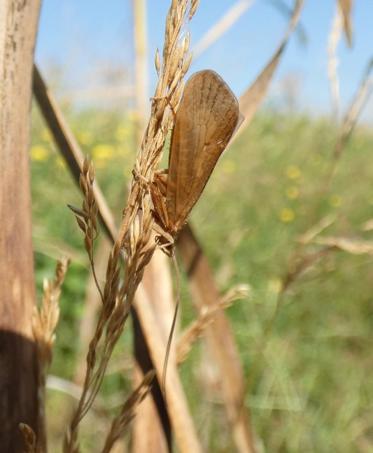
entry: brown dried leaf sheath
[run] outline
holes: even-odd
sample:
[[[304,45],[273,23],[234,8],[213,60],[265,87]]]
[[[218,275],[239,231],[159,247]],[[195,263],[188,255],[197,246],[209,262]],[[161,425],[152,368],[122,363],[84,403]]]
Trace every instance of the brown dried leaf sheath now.
[[[165,230],[173,236],[181,229],[193,207],[199,198],[220,156],[226,147],[237,125],[239,117],[239,106],[236,98],[228,86],[217,73],[210,70],[204,70],[193,75],[187,82],[177,113],[171,141],[168,175],[166,185],[163,177],[159,176],[155,192],[158,192],[158,196],[153,196],[156,213]],[[159,197],[163,198],[161,203]]]

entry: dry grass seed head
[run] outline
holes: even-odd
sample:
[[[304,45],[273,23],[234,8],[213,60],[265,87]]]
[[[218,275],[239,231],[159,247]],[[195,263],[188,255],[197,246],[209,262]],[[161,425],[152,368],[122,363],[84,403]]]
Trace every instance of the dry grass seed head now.
[[[69,261],[67,257],[57,262],[55,273],[55,277],[53,281],[44,280],[43,288],[44,288],[42,303],[40,308],[34,307],[32,323],[33,334],[37,344],[39,360],[41,366],[44,367],[50,364],[52,356],[52,350],[55,338],[55,331],[59,318],[60,309],[59,308],[59,300],[61,292],[61,287],[68,269]]]
[[[205,306],[201,309],[198,317],[183,333],[177,345],[176,355],[178,364],[179,364],[185,361],[197,339],[201,337],[206,329],[214,320],[215,316],[221,311],[231,306],[234,301],[247,298],[250,293],[250,287],[247,285],[238,285],[227,292],[220,300],[217,304],[210,306]]]
[[[36,453],[37,451],[36,437],[35,433],[32,428],[28,425],[24,423],[20,423],[19,426],[20,431],[21,431],[24,443],[24,453]]]
[[[198,3],[185,0],[172,1],[166,21],[165,43],[162,62],[156,55],[156,65],[159,69],[159,78],[151,108],[151,116],[135,164],[129,197],[124,213],[121,227],[108,262],[106,284],[102,295],[103,309],[100,313],[95,333],[90,345],[87,357],[87,370],[81,398],[65,436],[64,453],[78,451],[78,425],[89,409],[100,387],[110,357],[115,344],[122,330],[137,287],[141,280],[145,265],[149,262],[156,246],[152,234],[152,225],[153,221],[149,191],[149,184],[143,184],[147,181],[151,182],[160,161],[167,133],[172,125],[173,117],[167,108],[168,105],[177,106],[181,92],[179,88],[188,65],[183,61],[188,54],[188,39],[182,41],[180,34],[185,21],[191,18],[196,10]],[[84,195],[83,214],[78,216],[85,225],[86,247],[91,260],[92,269],[94,273],[92,244],[94,239],[96,210],[91,190],[94,176],[87,161],[83,163],[81,186]],[[126,269],[123,286],[119,286],[119,259],[124,247],[125,253]]]

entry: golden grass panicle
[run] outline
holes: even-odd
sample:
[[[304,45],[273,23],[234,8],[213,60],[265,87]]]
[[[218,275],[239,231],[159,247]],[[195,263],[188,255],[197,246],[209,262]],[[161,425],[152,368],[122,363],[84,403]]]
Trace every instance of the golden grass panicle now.
[[[65,258],[57,262],[54,281],[44,280],[43,287],[43,296],[42,303],[40,308],[35,307],[33,315],[32,324],[33,335],[37,345],[39,364],[44,368],[50,365],[52,357],[52,350],[55,338],[55,330],[58,322],[60,309],[59,308],[59,300],[61,292],[61,287],[65,277],[69,264],[69,260]]]
[[[37,442],[38,450],[44,451],[46,448],[45,423],[45,414],[44,410],[45,404],[45,395],[46,373],[52,359],[52,354],[55,337],[55,332],[60,313],[59,302],[61,291],[61,287],[65,277],[69,264],[69,260],[65,258],[57,262],[54,280],[44,280],[44,289],[42,303],[40,308],[34,307],[32,322],[32,329],[34,338],[36,343],[38,359],[38,406],[39,410],[38,417],[38,437]]]
[[[234,301],[248,297],[250,293],[250,288],[246,285],[238,285],[227,292],[215,305],[202,308],[197,319],[188,327],[186,328],[177,344],[176,355],[177,364],[180,364],[185,361],[193,346],[197,339],[201,337],[208,326],[214,322],[215,315],[221,310],[223,310],[231,306]]]
[[[79,451],[78,432],[79,424],[90,408],[100,388],[110,358],[115,345],[122,332],[137,288],[142,278],[144,269],[154,252],[156,246],[152,232],[153,224],[152,206],[149,188],[159,164],[168,130],[174,125],[172,112],[178,105],[182,91],[184,76],[190,65],[189,48],[189,38],[182,35],[183,26],[195,13],[198,2],[186,0],[173,1],[167,14],[163,58],[156,57],[156,63],[159,73],[159,78],[152,101],[150,117],[134,167],[130,190],[119,233],[111,252],[108,262],[105,285],[102,294],[103,305],[87,356],[87,367],[82,394],[65,436],[63,449],[64,453]],[[81,185],[85,199],[82,212],[74,210],[79,220],[78,224],[89,239],[85,240],[87,252],[91,254],[91,234],[96,232],[90,215],[97,213],[91,204],[90,188],[93,182],[90,166],[85,163],[82,172]],[[122,283],[120,278],[121,270],[119,259],[122,254],[125,259],[125,269]],[[87,222],[91,222],[89,231]]]
[[[84,234],[84,245],[89,258],[90,263],[96,286],[100,294],[101,299],[103,302],[103,295],[96,274],[94,262],[94,242],[98,235],[98,224],[97,220],[98,214],[98,209],[95,198],[93,187],[95,176],[95,172],[93,164],[88,158],[84,158],[83,165],[79,180],[79,184],[84,197],[81,209],[68,205],[74,214],[78,225]]]

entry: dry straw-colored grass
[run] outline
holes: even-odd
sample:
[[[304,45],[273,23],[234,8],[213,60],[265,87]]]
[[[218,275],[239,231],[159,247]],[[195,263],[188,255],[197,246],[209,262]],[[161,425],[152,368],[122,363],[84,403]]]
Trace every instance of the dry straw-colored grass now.
[[[38,428],[37,449],[40,451],[46,451],[45,417],[45,396],[46,376],[48,368],[52,360],[53,347],[55,340],[55,333],[59,318],[60,311],[59,304],[61,289],[69,264],[69,260],[65,258],[57,262],[54,280],[44,280],[43,289],[43,296],[40,308],[34,307],[34,311],[32,321],[32,329],[37,349],[38,361]],[[27,441],[30,437],[28,432],[32,428],[23,426],[22,432],[27,446]],[[25,437],[26,431],[28,435]]]
[[[193,346],[197,339],[201,337],[209,325],[214,322],[214,319],[218,313],[232,305],[234,301],[247,298],[249,295],[249,287],[246,285],[240,285],[229,290],[214,306],[205,306],[201,308],[198,318],[194,321],[185,330],[178,341],[176,352],[176,360],[178,365],[185,361]]]
[[[54,280],[49,280],[45,279],[43,283],[43,295],[40,307],[35,306],[32,319],[32,331],[36,346],[38,361],[38,397],[37,436],[31,427],[24,423],[20,423],[19,428],[22,434],[24,442],[24,448],[26,453],[35,453],[38,451],[43,452],[47,450],[47,444],[45,430],[45,395],[47,370],[51,363],[52,359],[53,347],[56,337],[55,333],[60,314],[59,301],[61,293],[61,288],[69,265],[69,261],[66,257],[57,262]]]
[[[181,37],[184,24],[192,18],[198,6],[198,1],[173,0],[166,20],[165,40],[162,59],[157,51],[155,63],[159,77],[152,103],[150,117],[134,167],[130,191],[120,230],[109,257],[106,274],[106,280],[102,293],[103,306],[99,316],[95,332],[87,356],[87,368],[81,397],[64,439],[64,452],[79,452],[78,431],[79,424],[90,408],[100,388],[112,351],[122,332],[131,307],[135,292],[142,278],[145,267],[153,255],[156,245],[152,229],[153,223],[152,206],[149,188],[160,161],[167,133],[173,125],[173,117],[171,113],[178,105],[183,89],[183,80],[191,61],[189,50],[189,36]],[[97,211],[92,198],[94,178],[90,163],[86,162],[83,167],[81,183],[84,198],[82,210],[75,210],[80,228],[84,231],[86,248],[89,256],[93,258],[92,252],[95,230]],[[131,398],[125,408],[129,415],[139,403],[139,398]],[[120,255],[124,255],[125,271],[120,268]],[[122,413],[122,420],[126,419],[126,414]]]

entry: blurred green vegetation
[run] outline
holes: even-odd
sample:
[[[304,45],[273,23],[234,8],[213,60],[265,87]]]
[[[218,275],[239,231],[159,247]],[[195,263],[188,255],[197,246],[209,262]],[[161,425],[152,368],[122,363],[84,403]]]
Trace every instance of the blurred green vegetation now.
[[[201,199],[193,212],[191,221],[214,270],[219,288],[224,291],[238,283],[248,283],[251,288],[250,299],[236,302],[227,312],[234,330],[247,380],[246,404],[251,410],[254,428],[259,440],[259,451],[278,452],[369,452],[373,447],[373,364],[372,357],[373,305],[373,269],[371,256],[334,251],[315,263],[291,285],[282,298],[277,317],[269,330],[284,277],[293,264],[295,253],[300,253],[298,237],[328,215],[336,217],[324,235],[357,237],[372,240],[373,231],[362,231],[363,223],[373,218],[373,133],[361,128],[356,131],[344,152],[330,187],[325,187],[337,131],[332,122],[295,114],[264,111],[222,157]],[[52,277],[56,259],[65,253],[73,260],[63,288],[61,310],[51,374],[73,382],[76,371],[79,343],[79,322],[84,313],[88,266],[79,231],[66,203],[80,206],[81,198],[39,115],[35,110],[31,148],[33,213],[36,277],[39,297],[43,278]],[[83,150],[93,158],[99,182],[118,219],[125,202],[125,190],[135,157],[131,117],[115,112],[86,111],[77,113],[70,112],[66,114]],[[198,430],[209,452],[229,452],[234,450],[222,403],[212,389],[204,389],[205,398],[200,398],[204,371],[199,359],[204,352],[203,342],[199,342],[180,369]],[[84,451],[94,451],[107,426],[109,413],[122,402],[131,385],[131,332],[128,324],[123,339],[116,349],[100,397],[99,410],[93,411],[84,424]],[[72,404],[72,398],[54,390],[48,390],[48,420],[53,452],[57,450]],[[182,295],[182,326],[195,318],[185,280]],[[321,246],[308,245],[306,253],[316,252]]]

